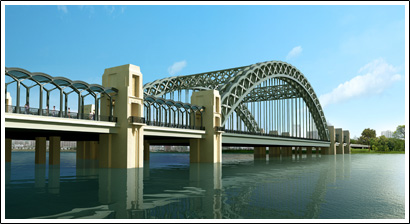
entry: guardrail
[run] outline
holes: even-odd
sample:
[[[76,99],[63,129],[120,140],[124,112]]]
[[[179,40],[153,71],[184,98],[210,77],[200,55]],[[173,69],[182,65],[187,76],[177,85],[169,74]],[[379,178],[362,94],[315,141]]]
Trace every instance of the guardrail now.
[[[33,108],[21,107],[17,108],[16,106],[6,105],[6,113],[14,113],[32,115],[51,117],[58,117],[74,119],[91,120],[102,121],[117,122],[117,117],[100,115],[96,116],[95,114],[83,114],[75,112],[62,111],[56,110],[43,109],[41,110],[38,108]]]
[[[173,123],[166,122],[148,121],[147,120],[146,124],[152,126],[166,127],[173,128],[189,129],[196,130],[205,130],[205,127],[197,127],[199,126],[193,127],[193,126],[177,124]]]

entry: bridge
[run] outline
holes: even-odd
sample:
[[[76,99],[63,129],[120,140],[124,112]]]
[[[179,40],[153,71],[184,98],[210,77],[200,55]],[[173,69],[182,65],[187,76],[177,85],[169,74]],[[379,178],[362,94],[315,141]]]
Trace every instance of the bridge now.
[[[6,163],[11,161],[11,139],[36,139],[36,163],[46,163],[46,141],[49,140],[49,164],[59,164],[60,152],[60,141],[77,141],[77,159],[98,159],[100,167],[121,168],[143,167],[144,160],[149,160],[149,145],[186,145],[190,147],[190,163],[221,163],[222,146],[254,146],[254,155],[258,160],[268,157],[292,158],[292,154],[301,155],[303,150],[310,157],[315,149],[316,154],[329,155],[350,153],[350,135],[348,130],[328,126],[320,102],[307,78],[295,67],[285,62],[277,61],[267,61],[246,66],[197,74],[164,78],[143,85],[143,76],[139,67],[131,64],[105,69],[102,79],[102,85],[70,80],[64,77],[55,77],[44,73],[32,72],[19,68],[5,68],[5,74],[10,81],[5,83],[6,100],[5,105],[6,153]],[[58,109],[50,107],[50,98],[59,99]],[[33,87],[38,88],[38,99],[29,98]],[[21,93],[25,91],[25,103],[22,107]],[[12,99],[11,89],[15,90],[15,105]],[[85,104],[86,99],[91,99],[93,104]],[[78,109],[70,112],[70,107]]]

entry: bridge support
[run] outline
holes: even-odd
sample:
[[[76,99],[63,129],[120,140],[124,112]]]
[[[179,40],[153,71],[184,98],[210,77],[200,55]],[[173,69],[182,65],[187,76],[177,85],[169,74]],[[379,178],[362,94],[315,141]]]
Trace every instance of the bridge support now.
[[[46,137],[36,137],[35,140],[35,164],[45,164],[46,162]]]
[[[144,161],[149,161],[150,155],[150,150],[149,152],[150,147],[150,143],[146,140],[144,140]]]
[[[202,113],[202,123],[206,131],[205,138],[201,139],[190,139],[190,163],[218,163],[222,162],[222,132],[215,129],[221,126],[221,105],[219,92],[216,90],[206,90],[206,91],[193,92],[191,99],[191,103],[197,105],[201,105],[205,107],[205,109]],[[195,122],[201,122],[200,116],[195,116]]]
[[[81,159],[85,159],[85,146],[86,148],[85,143],[87,142],[83,141],[77,141],[76,155],[76,159],[78,160]]]
[[[61,148],[60,143],[61,141],[59,136],[50,136],[49,139],[49,165],[59,165],[60,163],[60,154]]]
[[[254,147],[254,159],[266,159],[266,147]]]
[[[280,157],[280,147],[269,147],[269,157]]]
[[[6,138],[5,141],[5,162],[11,162],[11,158],[12,146],[12,139],[8,138]]]
[[[292,157],[292,147],[286,146],[282,146],[281,149],[281,153],[282,157],[290,157],[288,156]],[[289,133],[287,132],[282,132],[282,136],[289,136]]]
[[[112,134],[100,134],[99,137],[99,167],[102,168],[109,168],[111,167],[111,163],[112,145]]]
[[[336,153],[335,136],[335,130],[334,126],[328,126],[330,142],[330,147],[327,147],[321,148],[321,154],[324,155],[335,155]]]
[[[143,117],[143,99],[142,76],[139,66],[128,64],[126,65],[105,69],[102,79],[103,86],[108,87],[112,87],[118,89],[118,94],[115,96],[108,96],[104,95],[101,99],[101,115],[109,116],[112,115],[117,117],[118,132],[110,137],[110,146],[104,146],[102,151],[105,155],[101,156],[106,160],[100,164],[112,168],[132,168],[143,167],[143,126],[146,124],[138,123],[130,123],[130,116],[139,117]],[[115,153],[110,151],[115,149]],[[107,156],[111,157],[107,161]],[[104,143],[108,143],[105,139]]]
[[[306,153],[307,157],[312,157],[312,148],[314,147],[306,147]]]
[[[336,135],[337,137],[336,142],[339,142],[339,144],[336,148],[336,154],[344,154],[344,141],[343,132],[342,128],[337,128],[336,130],[335,128]]]
[[[347,130],[343,131],[344,140],[342,141],[347,144],[344,147],[344,152],[345,154],[349,154],[351,153],[350,140],[350,132]]]

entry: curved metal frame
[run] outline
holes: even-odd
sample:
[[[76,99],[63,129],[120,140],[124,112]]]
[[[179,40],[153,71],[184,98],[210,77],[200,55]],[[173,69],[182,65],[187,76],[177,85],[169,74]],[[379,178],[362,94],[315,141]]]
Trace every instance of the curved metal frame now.
[[[91,95],[94,97],[96,109],[96,113],[94,117],[97,118],[99,114],[98,105],[98,95],[103,96],[101,95],[106,94],[110,99],[113,95],[117,94],[118,90],[114,88],[106,88],[98,84],[89,84],[85,82],[81,81],[73,81],[67,78],[63,77],[54,77],[44,73],[38,72],[30,72],[26,70],[21,68],[17,68],[13,67],[9,68],[5,67],[5,75],[11,77],[14,81],[6,83],[6,93],[7,91],[7,86],[12,83],[17,82],[17,95],[16,104],[17,112],[19,112],[20,106],[20,84],[26,87],[27,91],[27,96],[26,102],[29,98],[29,89],[37,85],[40,87],[39,113],[42,115],[43,109],[43,90],[47,91],[47,105],[48,107],[49,93],[56,88],[60,90],[60,112],[59,116],[63,118],[63,95],[65,95],[65,113],[67,113],[67,101],[68,95],[74,91],[78,94],[78,116],[80,116],[80,112],[84,112],[84,102],[83,104],[84,99],[87,95]],[[30,80],[36,83],[36,85],[28,87],[21,82],[25,80]],[[50,90],[43,87],[47,84],[51,84],[56,87]],[[68,87],[74,90],[67,93],[63,91]],[[81,93],[85,91],[89,93],[84,95]]]
[[[321,139],[325,140],[329,140],[329,135],[325,117],[321,106],[319,100],[314,92],[313,88],[303,74],[295,67],[285,62],[275,61],[270,61],[256,64],[251,66],[248,70],[243,72],[243,74],[233,77],[233,80],[221,95],[222,119],[223,120],[222,125],[224,125],[228,116],[236,109],[247,95],[257,86],[264,81],[273,78],[277,78],[285,81],[298,91],[307,105],[313,117]]]
[[[202,118],[202,112],[206,109],[202,105],[201,107],[187,103],[152,96],[144,95],[144,106],[145,110],[144,114],[148,125],[161,126],[181,128],[197,129],[198,125],[195,121],[195,117],[191,115],[199,113],[201,117],[201,123],[199,129],[203,129]],[[155,116],[158,120],[153,121],[152,118],[151,113],[155,113]]]
[[[319,100],[310,84],[302,73],[295,67],[285,62],[279,61],[269,61],[246,66],[186,76],[180,76],[165,78],[148,83],[144,85],[144,93],[148,95],[160,96],[169,93],[179,90],[202,88],[218,89],[221,95],[222,117],[222,125],[224,125],[229,115],[235,111],[240,115],[243,122],[247,125],[249,130],[259,131],[256,121],[246,107],[241,104],[249,99],[249,95],[259,84],[268,79],[277,78],[287,82],[291,87],[297,91],[294,95],[302,98],[308,106],[309,110],[318,129],[319,135],[322,140],[329,140],[329,135],[326,120],[321,106]],[[257,99],[257,94],[253,100]]]

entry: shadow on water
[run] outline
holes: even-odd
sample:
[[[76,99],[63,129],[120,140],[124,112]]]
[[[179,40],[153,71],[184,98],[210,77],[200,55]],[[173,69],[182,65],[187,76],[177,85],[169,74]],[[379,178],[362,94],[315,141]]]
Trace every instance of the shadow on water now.
[[[332,196],[329,192],[334,192],[340,182],[350,181],[352,170],[352,155],[322,156],[307,156],[283,158],[254,159],[248,155],[229,160],[223,164],[189,164],[189,155],[182,156],[176,164],[161,165],[153,162],[167,160],[166,155],[152,155],[152,161],[144,163],[144,168],[134,169],[99,169],[97,160],[73,160],[76,165],[75,172],[62,166],[34,165],[34,179],[28,179],[13,177],[13,165],[6,164],[6,218],[77,218],[142,219],[150,218],[171,219],[196,219],[200,218],[213,219],[227,218],[240,219],[307,219],[328,217],[343,218],[335,213],[329,214],[326,205],[331,204]]]

